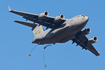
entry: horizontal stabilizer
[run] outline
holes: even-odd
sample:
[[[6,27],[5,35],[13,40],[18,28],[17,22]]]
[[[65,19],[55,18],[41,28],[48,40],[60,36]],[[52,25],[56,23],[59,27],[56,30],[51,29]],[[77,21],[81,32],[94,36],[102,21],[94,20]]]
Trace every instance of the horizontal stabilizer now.
[[[24,25],[31,27],[34,27],[38,25],[36,24],[31,23],[27,22],[19,21],[15,20],[17,21],[13,21]]]

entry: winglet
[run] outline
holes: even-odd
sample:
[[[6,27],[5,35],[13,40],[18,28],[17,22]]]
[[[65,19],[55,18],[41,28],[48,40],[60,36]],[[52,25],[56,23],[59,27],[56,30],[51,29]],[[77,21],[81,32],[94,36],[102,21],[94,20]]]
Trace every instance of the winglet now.
[[[11,11],[10,6],[8,6],[9,10],[10,11]]]

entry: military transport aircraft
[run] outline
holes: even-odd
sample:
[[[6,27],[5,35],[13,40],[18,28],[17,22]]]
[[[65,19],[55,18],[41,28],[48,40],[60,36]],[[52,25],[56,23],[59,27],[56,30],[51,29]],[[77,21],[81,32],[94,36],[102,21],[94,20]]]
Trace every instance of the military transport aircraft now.
[[[51,44],[60,43],[64,43],[70,40],[74,41],[71,43],[77,43],[76,47],[77,46],[80,45],[82,48],[83,49],[91,51],[91,52],[97,56],[101,55],[97,52],[97,51],[93,46],[92,44],[96,42],[97,41],[97,37],[93,37],[89,39],[85,36],[90,33],[90,29],[88,28],[87,28],[83,30],[82,30],[85,26],[87,23],[89,19],[87,15],[79,15],[74,17],[70,19],[64,19],[64,15],[60,15],[55,17],[50,17],[48,16],[48,12],[44,12],[38,15],[36,14],[27,13],[13,10],[10,9],[10,6],[9,8],[9,12],[11,12],[17,14],[21,16],[27,20],[29,20],[33,22],[34,23],[19,21],[13,21],[27,26],[28,26],[32,28],[31,30],[32,30],[35,37],[33,41],[31,42],[33,43],[40,44],[38,45],[45,44]],[[42,25],[46,27],[46,29],[45,31],[42,27]]]

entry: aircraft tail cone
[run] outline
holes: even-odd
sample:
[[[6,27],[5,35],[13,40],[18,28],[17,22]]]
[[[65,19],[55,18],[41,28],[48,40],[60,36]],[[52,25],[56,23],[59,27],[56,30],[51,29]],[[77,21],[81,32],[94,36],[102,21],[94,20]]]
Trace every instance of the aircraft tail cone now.
[[[44,67],[48,66],[46,65],[45,63]]]
[[[31,53],[28,55],[31,56]]]

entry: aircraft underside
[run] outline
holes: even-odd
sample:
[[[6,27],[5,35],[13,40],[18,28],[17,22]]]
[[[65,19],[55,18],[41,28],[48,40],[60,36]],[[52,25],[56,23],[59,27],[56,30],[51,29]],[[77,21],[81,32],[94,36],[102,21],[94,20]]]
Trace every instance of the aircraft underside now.
[[[73,35],[71,35],[64,37],[60,36],[63,38],[58,37],[60,38],[55,38],[57,37],[53,38],[55,37],[51,38],[41,39],[39,39],[34,42],[31,43],[44,44],[51,44],[60,43],[64,43],[70,40],[74,37],[74,33]]]

